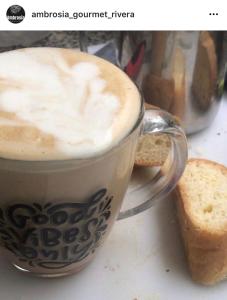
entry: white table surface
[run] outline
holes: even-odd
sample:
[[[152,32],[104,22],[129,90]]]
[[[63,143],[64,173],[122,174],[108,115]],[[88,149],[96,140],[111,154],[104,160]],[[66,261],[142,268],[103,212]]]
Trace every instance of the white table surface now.
[[[227,282],[223,282],[213,287],[204,287],[192,282],[188,272],[183,249],[179,234],[179,230],[176,222],[173,201],[169,199],[164,199],[155,206],[147,211],[131,218],[117,222],[103,247],[99,252],[95,260],[84,270],[77,275],[56,279],[45,279],[30,277],[14,270],[4,259],[0,257],[0,300],[94,300],[193,300],[227,299]],[[227,100],[225,99],[218,114],[211,127],[189,138],[189,157],[202,157],[215,160],[227,166]]]

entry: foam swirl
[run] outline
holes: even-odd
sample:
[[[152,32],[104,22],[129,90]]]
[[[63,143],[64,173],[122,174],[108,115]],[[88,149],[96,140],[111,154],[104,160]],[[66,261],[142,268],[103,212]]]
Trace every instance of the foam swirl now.
[[[123,72],[116,67],[105,61],[98,58],[71,50],[51,48],[28,48],[0,54],[0,155],[7,158],[33,160],[40,160],[82,158],[93,156],[105,151],[110,148],[125,136],[133,126],[139,114],[139,95],[136,88]]]

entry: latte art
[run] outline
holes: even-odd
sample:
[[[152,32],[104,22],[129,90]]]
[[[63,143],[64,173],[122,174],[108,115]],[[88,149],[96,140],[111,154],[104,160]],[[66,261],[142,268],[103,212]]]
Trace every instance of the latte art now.
[[[0,54],[0,156],[6,158],[32,160],[47,160],[91,157],[106,151],[112,147],[127,135],[134,125],[139,115],[140,103],[138,91],[134,85],[123,72],[111,64],[99,58],[71,50],[52,48],[28,48]]]

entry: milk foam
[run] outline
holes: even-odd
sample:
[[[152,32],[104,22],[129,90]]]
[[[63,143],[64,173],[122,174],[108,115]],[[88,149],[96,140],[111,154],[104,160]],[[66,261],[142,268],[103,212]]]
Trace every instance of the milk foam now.
[[[0,129],[3,133],[0,137],[0,156],[10,158],[36,160],[79,158],[89,157],[105,151],[121,140],[128,133],[135,123],[138,117],[140,104],[139,95],[135,87],[123,72],[109,63],[95,57],[73,51],[53,48],[30,48],[0,54]]]

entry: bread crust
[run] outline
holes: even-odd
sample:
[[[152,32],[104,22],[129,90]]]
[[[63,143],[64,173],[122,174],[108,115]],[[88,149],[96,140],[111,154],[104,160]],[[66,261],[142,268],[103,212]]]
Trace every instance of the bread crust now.
[[[202,227],[191,214],[189,208],[189,200],[185,192],[185,185],[188,183],[184,182],[183,175],[177,186],[175,191],[176,195],[177,210],[180,227],[183,240],[186,252],[189,267],[193,280],[194,280],[205,285],[211,285],[225,278],[227,274],[227,227],[222,230],[214,230],[212,231],[208,228]],[[208,168],[217,168],[227,177],[227,168],[218,163],[204,159],[190,159],[187,164],[206,164]]]

